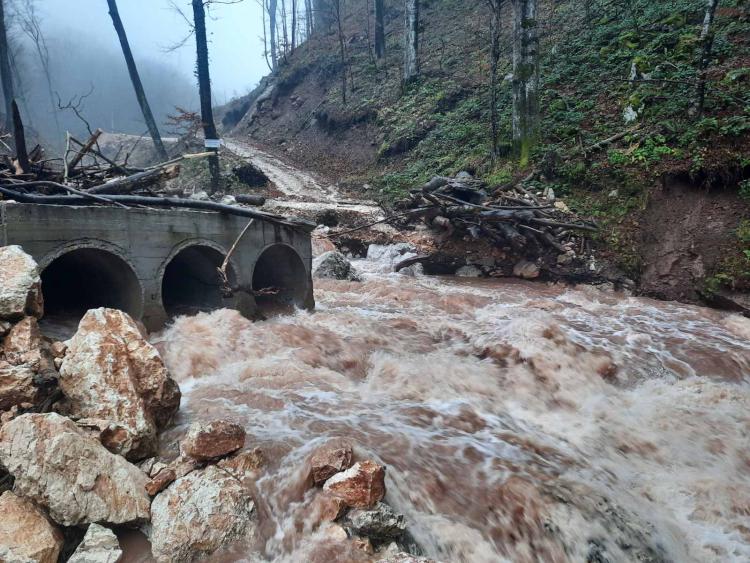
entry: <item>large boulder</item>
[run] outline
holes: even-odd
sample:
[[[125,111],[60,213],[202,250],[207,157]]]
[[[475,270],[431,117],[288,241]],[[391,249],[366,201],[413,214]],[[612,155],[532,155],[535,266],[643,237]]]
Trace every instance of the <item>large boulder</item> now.
[[[355,535],[369,538],[375,544],[398,540],[403,537],[406,532],[406,524],[404,516],[395,513],[391,507],[383,502],[379,502],[371,509],[358,509],[350,511],[347,515],[345,524]]]
[[[183,562],[209,558],[214,552],[239,540],[251,538],[256,532],[255,505],[248,488],[243,482],[242,477],[223,467],[210,466],[203,470],[195,471],[175,481],[169,488],[154,499],[151,511],[151,527],[150,536],[153,554],[158,562]]]
[[[342,253],[335,251],[329,251],[314,259],[312,269],[314,278],[356,281],[361,281],[360,275]]]
[[[347,444],[332,442],[317,449],[312,455],[310,459],[312,481],[316,485],[322,485],[331,477],[337,473],[347,470],[353,465],[353,452],[351,446]]]
[[[371,508],[385,497],[385,468],[370,460],[357,463],[347,470],[336,474],[327,480],[324,486],[325,491],[344,500],[345,504],[351,508]]]
[[[7,491],[0,496],[0,542],[0,561],[9,563],[14,562],[56,563],[64,542],[62,533],[52,524],[44,513],[32,502]]]
[[[123,553],[120,548],[117,536],[109,529],[97,524],[91,524],[88,529],[82,541],[79,545],[74,553],[68,561],[68,563],[117,563],[122,559]]]
[[[19,365],[26,364],[32,367],[37,371],[42,368],[43,356],[43,338],[36,318],[32,317],[26,317],[13,326],[4,339],[2,348],[6,361],[13,365]]]
[[[36,373],[30,366],[26,365],[15,366],[0,359],[0,412],[7,411],[14,407],[30,408],[39,399],[39,389],[36,384]]]
[[[181,444],[181,454],[200,461],[207,461],[224,457],[242,448],[245,442],[246,432],[242,426],[226,421],[219,420],[206,423],[197,422],[191,425],[185,438]]]
[[[113,524],[137,523],[148,521],[150,500],[145,489],[148,478],[142,471],[121,457],[110,452],[94,439],[88,436],[70,420],[57,414],[25,414],[5,424],[0,430],[0,462],[15,478],[14,491],[33,500],[47,509],[53,520],[65,526],[73,526],[95,522]]]
[[[146,341],[135,322],[125,313],[117,310],[101,308],[88,311],[79,324],[78,331],[68,343],[68,350],[60,368],[60,386],[66,398],[64,406],[65,412],[76,418],[84,419],[102,431],[102,443],[114,452],[133,460],[142,459],[157,452],[157,430],[165,426],[179,408],[180,394],[178,386],[170,376],[156,348]]]
[[[40,318],[43,314],[43,299],[41,289],[41,281],[36,263],[32,257],[25,253],[20,246],[0,247],[0,319],[15,320],[28,315]]]
[[[522,260],[515,265],[513,271],[513,275],[520,278],[530,280],[539,278],[541,271],[539,267],[536,263],[526,260]]]

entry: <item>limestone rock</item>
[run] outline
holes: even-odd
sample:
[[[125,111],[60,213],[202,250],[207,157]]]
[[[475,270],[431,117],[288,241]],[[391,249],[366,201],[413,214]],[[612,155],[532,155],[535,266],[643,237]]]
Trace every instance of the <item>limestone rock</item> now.
[[[385,497],[385,468],[372,461],[365,461],[357,463],[348,470],[334,475],[325,482],[324,490],[342,499],[351,508],[370,508]]]
[[[0,319],[12,320],[19,319],[27,315],[39,318],[43,315],[43,299],[41,289],[41,281],[36,263],[32,257],[25,253],[20,246],[0,247]]]
[[[192,424],[185,438],[181,444],[181,453],[199,461],[207,461],[224,457],[242,448],[245,442],[246,432],[242,426],[227,421],[219,420],[207,424],[198,422]]]
[[[144,487],[148,480],[144,473],[121,457],[111,453],[95,440],[87,436],[70,420],[57,414],[25,414],[4,425],[0,431],[0,462],[15,478],[14,491],[46,507],[53,520],[66,527],[94,522],[116,524],[146,522],[149,518],[149,498]]]
[[[353,267],[342,253],[335,251],[329,251],[314,259],[313,264],[313,277],[320,279],[328,279],[357,281],[361,280],[359,273]]]
[[[331,477],[335,474],[349,469],[352,465],[353,452],[351,446],[344,444],[339,444],[331,443],[323,446],[314,452],[310,459],[311,469],[311,476],[315,485],[322,485]]]
[[[528,261],[521,261],[514,266],[513,275],[525,279],[529,279],[529,280],[538,278],[540,275],[540,269],[538,265],[532,262]]]
[[[153,497],[164,490],[173,482],[177,479],[177,475],[174,469],[165,467],[154,475],[151,480],[146,485],[146,490],[149,495]]]
[[[115,435],[105,440],[114,452],[133,460],[142,459],[155,452],[157,444],[157,430],[167,424],[179,407],[180,393],[178,386],[171,378],[157,350],[144,339],[136,323],[125,313],[117,310],[101,308],[88,311],[81,321],[77,332],[69,342],[69,348],[60,369],[60,386],[66,398],[65,407],[68,413],[75,417],[112,422],[117,429]]]
[[[90,525],[81,543],[68,561],[68,563],[117,563],[122,559],[123,553],[120,548],[118,538],[110,529],[94,523]]]
[[[231,457],[221,460],[217,465],[221,469],[229,474],[247,487],[259,477],[266,463],[266,459],[263,453],[258,447],[254,449],[238,453]]]
[[[30,407],[36,402],[39,396],[39,390],[35,384],[35,378],[36,374],[30,366],[25,365],[15,366],[0,360],[0,412],[9,410],[14,407],[25,406]]]
[[[51,523],[43,512],[32,502],[8,491],[0,495],[0,562],[18,562],[56,563],[64,542],[62,533]]]
[[[403,516],[395,513],[391,507],[383,502],[379,502],[372,509],[366,510],[360,509],[354,510],[347,514],[345,525],[356,535],[369,538],[375,543],[382,543],[391,540],[397,540],[403,536],[406,531],[406,524]]]
[[[193,472],[179,479],[154,499],[151,511],[152,524],[150,537],[152,545],[152,553],[158,562],[184,562],[208,557],[219,549],[239,540],[254,535],[256,526],[255,506],[248,489],[234,476],[215,465],[202,470]]]
[[[13,365],[29,364],[33,367],[40,366],[42,357],[42,336],[36,318],[32,317],[26,317],[14,326],[11,329],[3,341],[3,351],[7,362]]]
[[[482,271],[478,268],[472,265],[468,265],[462,267],[457,270],[455,274],[457,277],[474,278],[478,278],[482,276]]]
[[[415,556],[404,552],[400,552],[394,554],[378,560],[377,563],[439,563],[432,559],[427,558],[419,556]]]
[[[336,247],[327,235],[327,228],[318,228],[311,234],[312,240],[312,248],[313,256],[317,257],[328,252],[336,251]]]

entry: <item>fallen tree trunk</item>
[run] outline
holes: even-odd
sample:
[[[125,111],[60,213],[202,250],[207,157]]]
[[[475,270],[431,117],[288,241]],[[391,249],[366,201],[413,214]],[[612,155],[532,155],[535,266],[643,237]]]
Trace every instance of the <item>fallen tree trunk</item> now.
[[[138,173],[127,177],[90,188],[87,192],[93,194],[126,194],[149,187],[167,180],[176,178],[180,172],[180,166],[176,164],[166,167]]]
[[[170,207],[219,212],[226,214],[257,219],[302,230],[310,233],[318,225],[309,221],[284,217],[242,207],[233,206],[207,201],[162,197],[153,197],[129,195],[110,195],[100,197],[109,203],[135,206],[158,207]],[[90,197],[80,196],[41,196],[22,193],[0,186],[0,193],[20,203],[51,205],[83,206],[91,203]]]
[[[80,145],[80,149],[68,166],[69,174],[73,172],[77,165],[81,162],[84,157],[94,146],[103,132],[101,129],[97,129],[85,144],[82,144],[71,137],[70,140],[75,142]]]
[[[237,203],[248,205],[257,206],[262,206],[266,203],[266,198],[262,196],[257,195],[243,194],[239,194],[234,197]]]

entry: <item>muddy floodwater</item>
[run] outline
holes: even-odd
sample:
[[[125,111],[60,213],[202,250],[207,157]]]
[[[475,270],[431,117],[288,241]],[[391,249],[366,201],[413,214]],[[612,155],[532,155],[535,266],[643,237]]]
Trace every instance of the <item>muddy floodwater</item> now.
[[[387,501],[407,518],[410,532],[431,558],[452,562],[613,562],[626,561],[721,562],[750,560],[750,319],[702,308],[621,296],[591,288],[573,289],[518,282],[415,277],[378,272],[377,264],[359,263],[368,272],[363,283],[317,281],[317,311],[253,323],[228,310],[182,318],[153,338],[184,394],[178,426],[165,437],[177,438],[191,421],[224,418],[242,423],[248,431],[247,445],[263,449],[269,464],[255,491],[259,517],[259,538],[211,560],[315,562],[370,561],[372,557],[327,534],[310,506],[317,491],[307,489],[305,461],[313,449],[333,437],[345,437],[354,444],[356,457],[374,459],[387,466]]]

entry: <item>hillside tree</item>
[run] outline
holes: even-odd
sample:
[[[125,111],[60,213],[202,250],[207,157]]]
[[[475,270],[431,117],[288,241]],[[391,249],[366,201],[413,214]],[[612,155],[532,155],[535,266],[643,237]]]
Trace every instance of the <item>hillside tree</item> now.
[[[420,72],[419,63],[419,27],[420,23],[419,10],[419,0],[405,0],[405,21],[404,44],[404,63],[403,78],[405,84],[410,82],[417,78]]]
[[[692,115],[702,116],[705,104],[706,86],[706,76],[711,60],[714,39],[713,26],[715,15],[719,0],[707,0],[706,10],[703,23],[699,42],[700,46],[700,52],[698,66],[698,77],[697,84],[691,111]]]
[[[116,0],[107,0],[110,15],[112,19],[114,27],[118,36],[131,80],[143,117],[148,129],[158,155],[164,162],[169,159],[147,98],[143,86],[129,43],[125,29],[118,10]]]
[[[305,22],[306,38],[310,38],[314,31],[313,11],[312,6],[312,0],[305,0]]]
[[[331,0],[335,21],[337,25],[337,32],[340,52],[341,64],[341,87],[342,101],[345,105],[347,102],[347,78],[348,64],[343,27],[344,7],[345,0]]]
[[[513,64],[512,92],[513,98],[512,116],[513,146],[521,167],[526,167],[529,163],[531,151],[538,138],[539,116],[539,84],[540,80],[539,59],[539,43],[537,13],[537,0],[512,0],[513,12],[512,40],[513,48],[512,60]]]
[[[199,85],[199,93],[202,123],[206,141],[219,139],[213,115],[209,61],[204,0],[192,0],[197,57],[196,69]],[[220,176],[218,149],[213,149],[215,154],[208,158],[208,164],[210,176],[210,193],[214,193],[219,190]]]
[[[45,35],[42,31],[40,20],[37,14],[36,9],[35,0],[23,0],[17,8],[21,29],[33,44],[45,79],[49,101],[57,138],[60,138],[62,134],[58,114],[57,106],[55,100],[52,73],[50,65],[50,54]]]
[[[490,96],[491,136],[491,148],[493,161],[498,155],[499,129],[498,100],[498,69],[500,57],[500,46],[501,18],[502,10],[505,4],[505,0],[487,0],[491,13],[490,27],[491,39],[490,62]]]
[[[384,58],[386,53],[385,34],[384,11],[385,11],[384,0],[374,0],[375,16],[375,54],[377,59],[379,60]]]
[[[269,24],[270,46],[272,66],[272,72],[275,74],[278,70],[277,20],[278,10],[277,0],[268,0],[267,8],[269,15]]]
[[[5,105],[5,131],[11,131],[13,127],[12,113],[13,114],[12,104],[15,96],[13,79],[10,61],[10,56],[5,14],[5,0],[0,0],[0,79],[2,83],[2,87]]]

